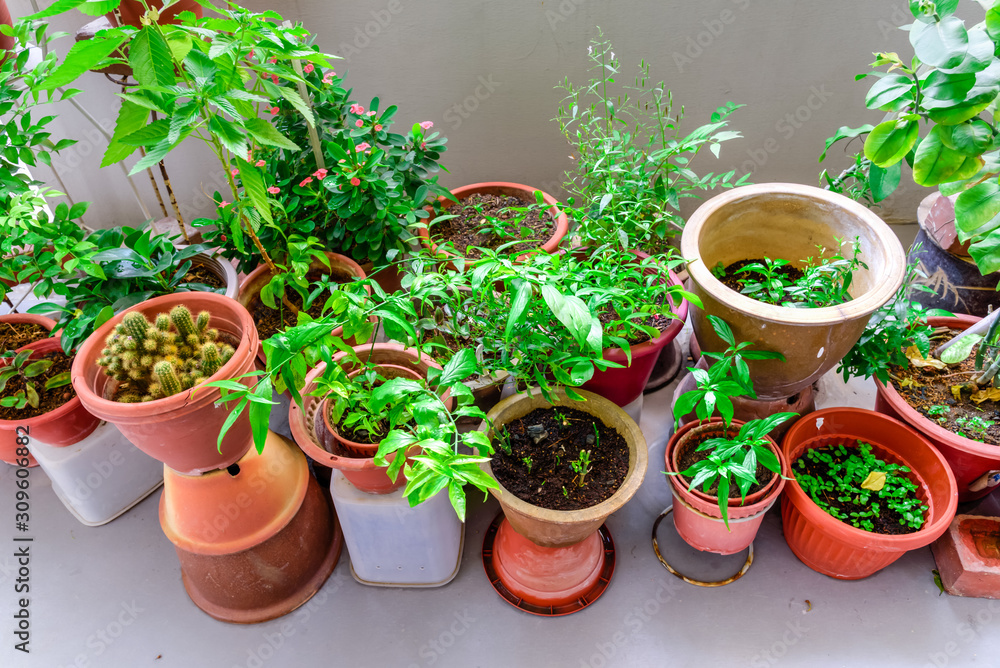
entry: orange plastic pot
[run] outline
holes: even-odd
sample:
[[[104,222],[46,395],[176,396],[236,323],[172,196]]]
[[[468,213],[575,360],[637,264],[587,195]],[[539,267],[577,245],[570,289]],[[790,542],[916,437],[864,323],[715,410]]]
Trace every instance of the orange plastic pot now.
[[[210,327],[219,330],[221,340],[228,340],[235,349],[234,356],[208,381],[236,379],[254,370],[254,360],[258,345],[257,332],[249,313],[236,301],[214,293],[186,292],[152,298],[117,314],[91,335],[80,348],[73,365],[73,386],[83,404],[91,413],[118,426],[123,435],[141,450],[179,473],[196,474],[227,467],[239,460],[253,443],[247,410],[243,412],[230,427],[219,449],[217,445],[218,436],[233,407],[215,406],[221,395],[220,389],[200,384],[189,390],[158,400],[135,404],[120,403],[112,399],[116,383],[97,363],[107,338],[126,313],[138,310],[152,322],[159,313],[168,313],[175,305],[185,305],[194,315],[205,309],[211,313]]]
[[[179,23],[176,17],[180,12],[191,11],[200,19],[203,14],[202,7],[194,0],[179,0],[160,15],[159,24]],[[124,24],[130,26],[141,27],[140,18],[146,14],[146,9],[139,0],[122,0],[118,10]],[[165,5],[164,0],[147,0],[148,5],[159,10]],[[119,25],[114,12],[109,12],[106,16],[113,25]]]
[[[514,196],[531,203],[535,202],[535,191],[540,189],[521,184],[506,182],[483,182],[460,187],[450,191],[459,202],[472,195],[481,194],[500,196]],[[549,206],[548,213],[555,220],[556,228],[552,236],[540,246],[541,250],[551,253],[555,251],[568,231],[569,224],[567,215],[558,209],[556,199],[542,190],[543,202]],[[427,226],[418,230],[420,241],[432,254],[450,257],[455,254],[440,248],[431,238],[429,226],[433,223],[433,216],[427,220]],[[445,213],[455,202],[443,196],[438,199]],[[450,269],[455,270],[454,264]]]
[[[851,445],[860,440],[871,445],[873,454],[884,461],[909,466],[911,479],[918,487],[917,496],[929,506],[924,525],[919,531],[903,535],[883,535],[856,528],[833,517],[817,506],[794,479],[788,484],[782,505],[782,516],[785,539],[793,552],[805,565],[818,572],[835,578],[852,580],[868,577],[897,560],[906,552],[930,544],[945,532],[957,512],[958,494],[955,478],[943,456],[921,435],[899,421],[876,412],[857,408],[830,408],[817,411],[798,421],[786,434],[782,446],[786,461],[793,463],[808,450],[838,444]]]
[[[877,392],[875,409],[879,412],[902,421],[922,434],[946,459],[956,479],[959,492],[959,501],[963,503],[981,498],[993,491],[995,487],[974,484],[989,473],[1000,471],[1000,447],[968,439],[944,428],[917,411],[905,401],[891,384],[885,385],[876,379]],[[964,330],[978,321],[979,317],[967,315],[958,315],[954,317],[934,317],[927,319],[930,325],[936,327],[944,326]]]
[[[314,259],[309,268],[310,272],[322,272],[330,276],[333,280],[341,282],[350,282],[356,277],[362,280],[366,278],[366,274],[359,264],[344,255],[326,251],[326,256],[329,262],[329,267],[318,260]],[[247,310],[255,298],[259,296],[261,290],[271,279],[273,275],[266,264],[259,266],[244,278],[240,284],[238,300]],[[262,362],[266,362],[266,358],[261,341],[258,345],[257,355]],[[332,329],[332,336],[341,336],[343,332],[342,326]],[[366,286],[369,295],[371,290]]]
[[[784,477],[773,474],[764,487],[742,499],[738,496],[730,497],[727,512],[729,523],[728,530],[722,519],[717,497],[700,491],[687,489],[689,482],[676,475],[668,476],[675,503],[673,517],[679,535],[690,545],[698,550],[721,554],[735,554],[747,548],[754,540],[765,515],[781,494],[785,484]],[[669,439],[665,453],[666,471],[680,473],[678,462],[682,455],[706,438],[721,436],[727,431],[721,418],[713,418],[703,423],[691,422],[684,425]],[[767,436],[769,446],[781,463],[782,472],[787,473],[787,464],[776,442]],[[734,419],[728,431],[729,435],[735,435],[743,423]]]
[[[688,302],[682,298],[678,305],[671,299],[671,310],[677,317],[671,320],[657,338],[631,347],[631,365],[626,354],[621,348],[612,348],[603,350],[603,359],[621,364],[621,368],[609,368],[603,371],[595,370],[592,379],[583,385],[584,389],[594,392],[614,402],[619,406],[625,406],[635,400],[642,394],[662,350],[674,340],[684,326],[688,311]],[[670,283],[680,287],[684,286],[674,273],[667,271]],[[632,251],[641,258],[647,258],[647,254],[640,251]]]
[[[100,423],[100,419],[89,413],[82,404],[79,397],[75,396],[69,401],[49,412],[32,418],[13,420],[0,420],[0,459],[16,465],[17,427],[23,427],[21,434],[26,434],[30,440],[54,446],[63,447],[75,444],[91,434]],[[19,348],[18,352],[26,350],[33,351],[30,360],[50,352],[62,351],[60,338],[47,338]],[[5,366],[10,360],[2,359],[0,366]]]

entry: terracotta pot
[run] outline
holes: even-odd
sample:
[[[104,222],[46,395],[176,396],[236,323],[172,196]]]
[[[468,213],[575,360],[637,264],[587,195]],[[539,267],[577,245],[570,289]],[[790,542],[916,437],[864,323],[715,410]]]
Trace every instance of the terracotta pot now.
[[[100,420],[85,409],[79,397],[75,396],[69,401],[49,412],[32,418],[12,420],[0,420],[0,459],[11,464],[16,464],[17,436],[17,427],[24,427],[30,440],[58,447],[63,447],[75,444],[87,437],[99,426]],[[62,351],[60,338],[47,338],[19,348],[17,352],[32,350],[31,360],[50,352]],[[6,366],[8,359],[1,359],[0,366]],[[29,463],[35,460],[30,458]]]
[[[192,11],[200,19],[203,15],[202,7],[194,0],[179,0],[162,14],[159,20],[160,24],[173,23],[180,23],[176,18],[177,14],[183,11]],[[139,0],[122,0],[118,10],[125,25],[141,27],[140,19],[147,11]],[[149,6],[161,9],[164,4],[164,0],[146,0]],[[111,22],[113,26],[119,25],[115,16],[115,12],[109,12],[106,16]]]
[[[561,391],[557,392],[553,403],[546,401],[536,387],[530,394],[516,394],[500,401],[487,415],[496,428],[526,415],[537,408],[564,406],[580,410],[597,417],[622,435],[629,447],[629,468],[624,483],[611,497],[592,507],[570,511],[552,510],[536,506],[520,499],[503,487],[490,491],[499,501],[507,519],[516,531],[537,545],[544,547],[564,547],[576,544],[594,534],[608,516],[619,509],[634,495],[641,483],[647,466],[647,455],[645,439],[638,427],[627,414],[612,402],[591,392],[577,390],[587,401],[581,402],[570,399]],[[492,476],[492,469],[488,461],[481,465],[486,473]],[[480,431],[488,431],[485,421],[480,427]],[[492,430],[487,435],[492,439]]]
[[[240,283],[237,272],[231,263],[217,257],[204,253],[200,253],[190,258],[192,262],[192,268],[200,266],[205,268],[218,278],[223,284],[225,288],[224,295],[231,299],[238,299],[240,290]]]
[[[325,436],[329,437],[323,444],[327,450],[334,451],[335,447],[331,440],[336,442],[345,450],[353,456],[362,457],[375,457],[379,447],[379,443],[364,443],[351,441],[339,433],[334,424],[330,421],[328,400],[324,399],[320,409],[323,422],[326,429]],[[420,374],[410,369],[398,366],[386,364],[381,364],[376,367],[381,377],[387,380],[400,377],[418,381],[423,378]],[[349,377],[353,378],[360,374],[361,369],[348,374]]]
[[[167,313],[176,305],[186,305],[194,315],[205,309],[211,313],[210,327],[220,330],[220,338],[229,338],[235,349],[234,355],[210,380],[236,379],[253,370],[255,353],[258,348],[257,332],[249,313],[238,302],[218,294],[203,292],[186,292],[153,298],[117,314],[91,335],[80,348],[73,365],[73,386],[84,405],[91,413],[118,426],[123,435],[141,450],[180,473],[193,474],[224,468],[239,460],[252,444],[248,412],[244,411],[228,431],[219,450],[217,443],[218,436],[233,407],[215,406],[221,395],[219,388],[199,386],[159,400],[136,404],[120,403],[111,399],[116,383],[96,364],[106,339],[125,314],[134,311],[142,312],[151,322],[159,313]]]
[[[305,384],[301,393],[303,407],[292,401],[289,410],[289,428],[297,445],[320,468],[340,470],[348,480],[361,491],[376,494],[388,494],[403,486],[407,480],[400,474],[394,483],[386,474],[387,468],[376,466],[372,457],[359,458],[351,456],[347,451],[340,448],[339,443],[327,433],[320,409],[323,399],[310,394],[317,389],[315,381],[325,370],[325,362],[321,362],[305,376]],[[326,449],[323,443],[329,443],[332,451]],[[329,477],[328,471],[322,476]]]
[[[52,319],[48,317],[39,315],[22,313],[9,313],[11,314],[0,315],[0,328],[2,328],[4,323],[8,323],[12,325],[23,324],[36,324],[41,326],[50,332],[55,328],[56,322]]]
[[[285,615],[304,603],[321,588],[337,563],[343,541],[329,507],[300,450],[270,431],[262,453],[252,449],[228,471],[216,471],[199,476],[184,476],[165,467],[164,488],[159,507],[160,525],[178,553],[184,587],[196,605],[214,618],[233,623],[257,623]]]
[[[955,478],[941,454],[922,436],[899,421],[868,410],[853,408],[830,408],[817,411],[794,425],[787,434],[782,445],[786,460],[792,464],[808,450],[835,444],[855,444],[858,439],[870,444],[874,455],[887,462],[905,465],[911,469],[910,477],[918,486],[917,496],[929,506],[924,526],[916,532],[903,535],[883,535],[862,530],[836,519],[818,507],[794,479],[789,483],[782,504],[783,530],[788,545],[799,559],[813,570],[840,579],[858,579],[870,576],[898,559],[907,551],[929,545],[946,531],[956,512],[958,495]]]
[[[344,282],[350,281],[355,277],[362,279],[366,279],[366,274],[358,264],[346,256],[327,251],[326,255],[330,263],[329,268],[317,259],[310,264],[310,272],[317,271],[329,275],[332,279]],[[272,274],[266,265],[260,265],[244,278],[239,289],[238,302],[248,309],[261,290],[272,279]],[[261,341],[258,345],[257,355],[261,361],[267,362]],[[343,328],[339,327],[332,330],[332,336],[342,336]],[[368,289],[369,295],[372,290]]]
[[[16,39],[12,36],[7,36],[0,33],[0,64],[7,58],[7,51],[11,50],[15,47]],[[12,16],[5,0],[0,0],[0,24],[4,24],[13,26]]]
[[[0,316],[0,328],[2,323],[19,324],[38,324],[50,331],[56,326],[55,321],[48,317],[31,314],[13,313]],[[24,459],[16,457],[16,434],[9,436],[7,431],[0,431],[0,460],[15,465],[18,459]],[[28,468],[39,465],[30,452],[27,457]]]
[[[763,399],[787,397],[801,391],[833,367],[859,339],[872,313],[893,297],[902,282],[905,269],[905,254],[894,232],[871,211],[845,197],[818,188],[792,184],[770,183],[734,188],[703,203],[686,223],[681,240],[681,255],[691,261],[688,266],[692,292],[699,297],[705,308],[692,311],[692,325],[702,349],[720,353],[728,346],[715,333],[706,316],[719,316],[731,327],[738,342],[751,342],[756,349],[781,352],[787,360],[752,360],[748,362],[758,396]],[[851,244],[859,236],[862,259],[869,267],[855,272],[850,291],[854,299],[841,305],[814,309],[792,308],[763,304],[726,287],[710,270],[720,262],[725,266],[737,261],[756,258],[789,259],[794,264],[817,254],[817,245],[835,248],[837,237]]]
[[[674,340],[684,326],[688,311],[688,302],[681,298],[679,306],[671,301],[671,310],[677,317],[671,320],[656,338],[631,347],[631,366],[625,353],[621,348],[611,348],[603,350],[603,359],[622,364],[622,368],[612,368],[602,371],[595,369],[593,378],[583,385],[584,389],[594,392],[614,402],[619,406],[625,406],[635,400],[643,393],[662,350]],[[673,272],[668,272],[670,283],[683,288],[682,284]],[[647,258],[647,254],[640,251],[632,251],[641,258]]]
[[[876,397],[875,410],[902,421],[919,432],[945,457],[957,481],[960,501],[964,503],[981,498],[993,491],[995,487],[974,485],[980,478],[992,471],[1000,470],[1000,447],[972,440],[951,432],[923,415],[913,408],[903,399],[892,385],[884,385],[876,379]],[[965,330],[981,318],[975,316],[959,315],[953,318],[937,317],[928,318],[929,324],[935,327],[945,326]]]
[[[753,541],[766,513],[779,497],[785,485],[785,479],[773,472],[766,486],[742,499],[737,488],[734,497],[730,496],[728,508],[729,528],[724,525],[716,496],[709,495],[697,489],[688,491],[690,481],[675,475],[668,476],[675,503],[673,515],[676,528],[685,542],[699,550],[722,554],[734,554],[746,549]],[[669,440],[665,452],[666,471],[680,473],[679,458],[704,439],[723,435],[726,431],[722,419],[714,418],[704,423],[691,422],[681,427]],[[783,473],[787,473],[787,465],[775,441],[767,436],[769,447],[779,459]],[[734,419],[728,433],[735,436],[743,423]]]
[[[468,185],[450,191],[459,202],[474,194],[484,194],[500,196],[514,196],[531,203],[535,202],[534,192],[538,189],[525,185],[506,182],[485,182]],[[556,228],[552,236],[540,246],[541,250],[551,253],[555,251],[562,239],[568,231],[569,224],[567,215],[558,209],[556,199],[547,193],[542,192],[544,202],[550,206],[549,213],[556,221]],[[417,230],[421,243],[433,253],[449,257],[453,254],[438,247],[431,239],[429,228]],[[438,198],[445,212],[456,203],[444,196]],[[431,225],[433,221],[433,216],[427,219],[427,226]],[[455,270],[455,266],[449,262],[450,269]]]

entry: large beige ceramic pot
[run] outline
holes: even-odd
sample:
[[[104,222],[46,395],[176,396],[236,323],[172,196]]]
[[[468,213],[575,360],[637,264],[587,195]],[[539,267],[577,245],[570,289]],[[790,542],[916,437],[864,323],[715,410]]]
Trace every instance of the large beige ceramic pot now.
[[[872,313],[888,301],[901,285],[905,269],[905,253],[895,234],[877,215],[846,197],[813,187],[794,184],[770,183],[732,189],[705,202],[687,222],[681,240],[681,255],[689,260],[690,290],[701,299],[704,309],[693,309],[692,322],[697,339],[705,351],[721,352],[728,346],[716,335],[706,316],[715,315],[729,323],[738,342],[749,341],[758,349],[781,352],[787,361],[765,360],[748,362],[755,388],[760,399],[787,397],[799,392],[835,366],[860,337]],[[853,300],[840,305],[810,310],[777,306],[756,301],[727,287],[713,275],[711,269],[721,262],[725,266],[740,260],[764,258],[790,260],[792,264],[801,267],[805,258],[818,256],[817,246],[836,248],[838,238],[846,241],[845,248],[856,238],[860,240],[861,258],[868,268],[855,271],[850,289]]]

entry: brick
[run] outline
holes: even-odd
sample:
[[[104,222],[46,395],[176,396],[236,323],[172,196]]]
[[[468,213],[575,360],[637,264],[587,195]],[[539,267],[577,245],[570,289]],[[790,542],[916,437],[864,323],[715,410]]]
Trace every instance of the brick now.
[[[944,589],[950,594],[965,597],[1000,599],[1000,518],[968,515],[957,515],[946,532],[931,546]]]

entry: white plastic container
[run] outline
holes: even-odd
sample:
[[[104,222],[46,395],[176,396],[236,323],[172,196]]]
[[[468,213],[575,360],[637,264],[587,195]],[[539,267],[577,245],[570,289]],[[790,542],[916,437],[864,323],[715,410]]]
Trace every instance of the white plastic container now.
[[[163,483],[163,464],[140,452],[112,423],[102,422],[88,437],[71,446],[56,447],[31,439],[27,447],[50,479],[56,495],[76,519],[86,526],[98,526],[109,522],[125,512],[158,488]]]
[[[331,494],[350,557],[352,575],[360,584],[391,587],[437,587],[448,583],[458,574],[463,549],[465,525],[459,521],[445,493],[441,493],[412,509],[402,495],[402,488],[384,496],[361,492],[348,481],[340,471],[334,470],[331,479]]]

